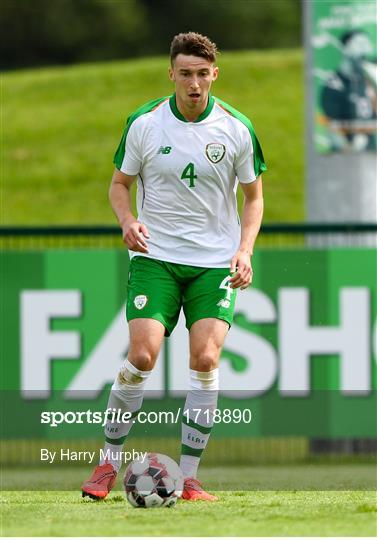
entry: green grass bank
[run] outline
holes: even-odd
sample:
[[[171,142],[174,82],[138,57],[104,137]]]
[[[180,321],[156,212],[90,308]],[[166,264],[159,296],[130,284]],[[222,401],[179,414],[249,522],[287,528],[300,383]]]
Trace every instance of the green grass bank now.
[[[107,199],[107,191],[113,168],[112,159],[122,133],[126,117],[147,100],[172,93],[173,87],[167,76],[168,58],[149,58],[139,60],[80,65],[54,68],[16,71],[2,74],[3,109],[2,224],[114,224],[114,218]],[[303,70],[303,53],[299,50],[271,50],[265,51],[224,53],[219,58],[220,76],[213,86],[213,93],[251,118],[262,145],[269,170],[265,175],[265,221],[301,221],[304,217],[303,192],[304,175]]]

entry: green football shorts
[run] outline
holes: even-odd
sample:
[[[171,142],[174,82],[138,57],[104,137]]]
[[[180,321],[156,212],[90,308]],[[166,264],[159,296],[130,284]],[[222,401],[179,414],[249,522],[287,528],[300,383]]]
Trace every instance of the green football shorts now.
[[[135,256],[131,259],[129,277],[126,313],[128,321],[139,318],[151,318],[160,321],[165,327],[165,335],[169,336],[177,323],[181,307],[183,308],[186,320],[186,326],[189,330],[193,323],[204,318],[217,318],[225,321],[231,326],[233,318],[236,290],[229,287],[229,268],[205,268],[180,264],[170,263],[141,256]]]

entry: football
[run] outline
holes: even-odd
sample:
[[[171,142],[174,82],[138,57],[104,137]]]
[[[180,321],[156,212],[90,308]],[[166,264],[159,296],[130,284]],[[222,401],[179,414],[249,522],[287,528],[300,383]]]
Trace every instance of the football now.
[[[126,470],[123,482],[127,499],[132,506],[148,508],[153,507],[173,507],[182,494],[184,480],[181,470],[175,461],[169,457],[165,455],[157,453],[147,453],[144,460],[136,460],[129,464]]]

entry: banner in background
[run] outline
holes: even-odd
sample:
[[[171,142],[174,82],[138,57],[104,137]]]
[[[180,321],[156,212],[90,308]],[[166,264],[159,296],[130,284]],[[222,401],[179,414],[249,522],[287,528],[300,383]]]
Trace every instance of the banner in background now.
[[[242,421],[221,421],[214,432],[214,436],[271,436],[290,435],[328,437],[372,437],[376,435],[377,341],[376,307],[377,291],[377,258],[375,249],[292,249],[287,250],[260,249],[253,259],[254,276],[253,287],[238,293],[234,324],[226,340],[220,364],[221,398],[218,407],[241,410]],[[124,250],[53,251],[43,252],[5,252],[1,254],[3,307],[1,316],[3,437],[40,437],[49,438],[101,436],[99,424],[66,422],[54,427],[41,421],[42,413],[54,411],[105,411],[109,388],[128,350],[128,330],[124,313],[128,260]],[[180,321],[171,337],[166,340],[149,384],[145,411],[175,410],[183,404],[188,382],[188,341],[184,321]],[[162,435],[160,424],[135,425],[135,433]],[[164,426],[164,435],[177,435],[181,426],[177,422]]]
[[[376,150],[377,146],[377,23],[375,2],[366,0],[324,0],[309,2],[312,22],[311,41],[313,60],[313,82],[315,101],[315,146],[318,153],[341,152],[358,152]]]

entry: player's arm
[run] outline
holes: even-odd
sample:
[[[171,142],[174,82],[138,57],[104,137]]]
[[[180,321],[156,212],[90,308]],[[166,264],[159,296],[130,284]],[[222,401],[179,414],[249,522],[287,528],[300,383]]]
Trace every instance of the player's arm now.
[[[148,231],[146,226],[138,221],[132,213],[131,208],[131,199],[130,188],[137,177],[125,174],[115,168],[109,191],[109,197],[111,205],[121,227],[124,242],[130,250],[144,253],[148,253],[148,246],[144,239],[149,237]]]
[[[241,239],[239,249],[232,259],[231,264],[231,273],[237,271],[230,281],[231,287],[244,289],[252,282],[252,274],[251,259],[253,252],[255,242],[260,228],[263,214],[263,201],[262,176],[260,175],[254,182],[248,183],[239,183],[244,193],[244,203],[243,212],[241,220]]]

